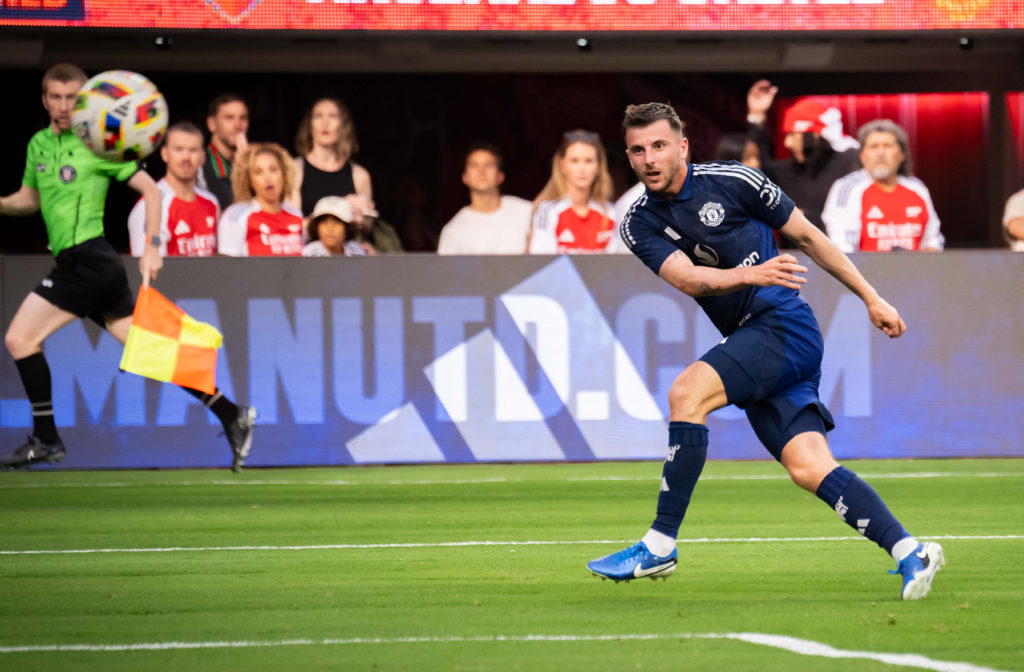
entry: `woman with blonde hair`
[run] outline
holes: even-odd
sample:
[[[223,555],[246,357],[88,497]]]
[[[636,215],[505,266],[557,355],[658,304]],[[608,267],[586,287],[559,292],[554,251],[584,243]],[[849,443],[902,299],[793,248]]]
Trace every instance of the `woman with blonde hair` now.
[[[254,143],[236,156],[231,176],[235,202],[224,211],[217,226],[218,253],[230,256],[301,256],[303,245],[301,212],[284,202],[285,196],[294,188],[295,171],[292,159],[286,150],[276,143]]]
[[[369,172],[362,166],[353,162],[352,158],[360,150],[350,112],[341,100],[331,97],[322,97],[315,102],[307,112],[299,128],[296,139],[296,149],[301,158],[296,161],[296,183],[290,199],[302,212],[309,213],[322,198],[329,196],[345,196],[357,218],[377,216],[372,198],[372,184]]]
[[[605,253],[616,234],[616,215],[611,201],[613,186],[608,170],[606,153],[597,133],[577,129],[565,133],[561,142],[552,159],[551,177],[534,201],[531,233],[528,242],[528,252],[535,254],[575,253]]]

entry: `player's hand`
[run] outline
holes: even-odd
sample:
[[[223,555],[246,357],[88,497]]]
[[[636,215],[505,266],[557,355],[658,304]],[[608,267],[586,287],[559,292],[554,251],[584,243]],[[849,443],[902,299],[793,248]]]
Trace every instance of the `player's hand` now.
[[[898,313],[896,309],[883,299],[879,297],[867,304],[869,318],[874,325],[885,333],[891,338],[896,338],[902,335],[906,330],[906,325]]]
[[[151,280],[155,280],[158,272],[163,267],[163,259],[158,248],[152,245],[147,245],[143,254],[140,258],[140,270],[142,278],[143,287],[148,288],[150,284]]]
[[[793,289],[800,289],[801,285],[807,282],[806,278],[801,275],[807,272],[807,267],[801,265],[793,255],[786,253],[773,258],[761,264],[745,268],[745,283],[749,285],[762,286],[781,286]]]
[[[755,123],[763,123],[766,117],[766,113],[771,107],[778,91],[778,87],[771,84],[769,80],[763,79],[754,83],[748,92],[747,100],[748,116],[758,121]]]

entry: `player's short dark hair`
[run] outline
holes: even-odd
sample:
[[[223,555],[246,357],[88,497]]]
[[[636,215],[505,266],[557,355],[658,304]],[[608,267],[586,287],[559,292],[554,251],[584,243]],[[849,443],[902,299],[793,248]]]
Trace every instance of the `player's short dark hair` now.
[[[631,128],[642,128],[662,120],[667,121],[673,130],[685,136],[685,125],[671,105],[664,103],[651,102],[639,105],[628,105],[625,110],[622,126],[623,134]]]
[[[208,117],[215,117],[222,106],[234,102],[242,102],[248,109],[248,104],[245,98],[239,94],[234,92],[224,92],[214,98],[210,103],[208,109]]]
[[[202,142],[204,139],[204,133],[192,122],[183,120],[172,124],[167,130],[165,134],[165,140],[172,132],[182,132],[197,136],[198,136]]]
[[[76,65],[64,62],[56,64],[52,66],[44,73],[41,84],[43,96],[47,93],[47,81],[57,81],[63,83],[74,81],[84,84],[88,79],[87,75],[81,68]]]
[[[894,136],[904,155],[904,159],[897,171],[899,175],[909,177],[913,175],[912,162],[909,147],[908,135],[904,129],[890,119],[876,119],[863,124],[858,130],[858,141],[863,148],[869,134],[876,132],[888,133]]]
[[[463,165],[465,167],[471,154],[478,151],[485,151],[493,155],[496,160],[498,170],[503,172],[504,168],[504,159],[500,148],[494,143],[487,141],[479,141],[473,143],[467,147],[463,155],[464,158]]]

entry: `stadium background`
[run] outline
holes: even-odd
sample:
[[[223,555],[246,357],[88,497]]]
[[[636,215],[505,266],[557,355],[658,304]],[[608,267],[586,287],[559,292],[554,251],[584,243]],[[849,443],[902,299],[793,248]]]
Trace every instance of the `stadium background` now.
[[[593,30],[589,13],[576,31],[513,30],[505,23],[488,32],[460,22],[457,31],[309,30],[326,24],[305,23],[300,30],[249,30],[285,1],[173,4],[194,19],[225,10],[238,20],[201,19],[216,30],[184,30],[168,25],[174,14],[145,25],[146,12],[160,3],[146,3],[118,16],[140,21],[141,28],[83,27],[75,12],[117,3],[31,3],[6,2],[0,10],[1,31],[0,56],[6,90],[18,93],[18,104],[6,106],[0,190],[15,191],[21,177],[25,142],[46,121],[37,97],[40,73],[50,63],[70,59],[92,72],[116,67],[142,71],[155,81],[169,100],[172,118],[203,122],[208,101],[222,90],[236,90],[249,97],[252,119],[250,139],[278,141],[291,149],[301,114],[321,94],[339,95],[351,108],[363,149],[356,159],[370,170],[381,215],[397,226],[410,250],[429,250],[439,229],[466,200],[459,177],[464,146],[483,137],[498,142],[506,151],[507,192],[531,199],[547,179],[552,151],[564,130],[576,127],[598,130],[608,148],[618,191],[631,184],[620,148],[619,118],[625,104],[639,100],[670,100],[687,122],[694,160],[708,159],[721,134],[745,129],[745,91],[756,78],[769,77],[781,87],[775,118],[799,95],[818,95],[841,108],[848,133],[874,116],[891,116],[910,129],[917,174],[930,186],[950,249],[1002,246],[999,218],[1005,198],[1024,182],[1024,71],[1020,8],[1005,2],[958,3],[977,16],[957,15],[948,3],[895,0],[882,4],[876,23],[863,22],[873,7],[726,6],[731,13],[676,33]],[[1020,258],[991,252],[955,266],[986,265],[985,284],[1010,291],[990,303],[966,290],[953,294],[954,301],[972,301],[971,322],[1001,325],[1019,334],[1020,295]],[[898,260],[884,261],[878,272],[897,282],[900,304],[907,312],[934,310],[923,301],[944,302],[921,278],[939,281],[946,257],[928,261],[916,277]],[[294,292],[281,306],[293,321],[302,297],[377,296],[381,274],[338,277],[339,287]],[[827,32],[836,22],[803,25],[806,30],[723,32],[744,25],[729,18],[759,16],[769,26],[784,29],[802,25],[782,21],[784,11],[810,12],[813,17],[854,16],[849,30]],[[42,252],[45,241],[39,221],[6,219],[0,253]],[[77,392],[78,430],[112,439],[120,430],[114,402],[97,411]],[[420,287],[419,295],[458,294],[459,279],[495,276],[483,266],[428,260],[450,284]],[[913,353],[914,373],[931,370],[956,400],[956,367],[947,365],[960,351]],[[123,220],[135,197],[127,189],[113,187],[108,204],[107,235],[122,251],[128,248]],[[975,388],[1007,390],[1010,401],[1021,399],[1021,362],[1011,359]],[[243,326],[227,324],[229,353],[250,364],[254,357]],[[978,427],[1013,411],[975,396]],[[1009,433],[1005,442],[981,448],[984,454],[1019,454],[1021,433]],[[55,28],[25,14],[58,7],[71,24]],[[442,16],[453,7],[385,6],[380,11]],[[21,433],[22,414],[16,404],[7,406],[4,437]],[[502,284],[491,280],[488,302],[539,270],[540,265]],[[574,8],[522,7],[558,18],[547,25],[558,28]],[[987,342],[977,361],[993,361],[1012,345]],[[19,396],[11,365],[3,366],[5,401]],[[198,287],[187,292],[160,284],[176,300],[211,298]],[[903,30],[892,30],[900,12],[923,19]],[[78,466],[112,466],[125,456],[115,453]],[[302,422],[281,409],[281,436]],[[888,438],[913,434],[915,423],[897,423]],[[301,10],[338,13],[342,8],[306,2]],[[333,440],[330,419],[316,431],[320,442]],[[352,454],[326,452],[325,462],[349,463]],[[941,438],[950,416],[939,411],[934,429]],[[819,307],[826,315],[835,310],[838,289]],[[606,290],[595,291],[597,305],[609,315]],[[235,375],[241,399],[253,381]],[[475,458],[455,447],[445,459]],[[939,448],[905,454],[956,455]],[[147,165],[157,177],[164,171],[156,157]],[[157,424],[152,398],[146,424]],[[95,332],[80,347],[98,348]],[[351,9],[363,18],[376,5]],[[950,337],[947,348],[971,347]],[[9,295],[15,279],[6,276],[4,293]],[[657,281],[637,273],[649,290]],[[876,380],[887,368],[875,360]],[[307,463],[285,457],[269,463]],[[656,378],[643,375],[653,393]]]

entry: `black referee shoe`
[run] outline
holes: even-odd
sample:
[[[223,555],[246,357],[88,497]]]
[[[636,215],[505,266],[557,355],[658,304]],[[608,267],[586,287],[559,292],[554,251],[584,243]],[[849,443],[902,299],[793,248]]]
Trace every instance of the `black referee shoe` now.
[[[62,441],[58,438],[53,443],[47,443],[34,436],[28,436],[27,442],[12,453],[0,460],[0,469],[22,469],[41,462],[54,463],[62,461],[66,454],[66,449]]]
[[[225,433],[231,448],[233,457],[232,469],[235,473],[240,471],[250,451],[257,414],[256,409],[250,406],[239,406],[238,416],[236,420],[225,427]]]

